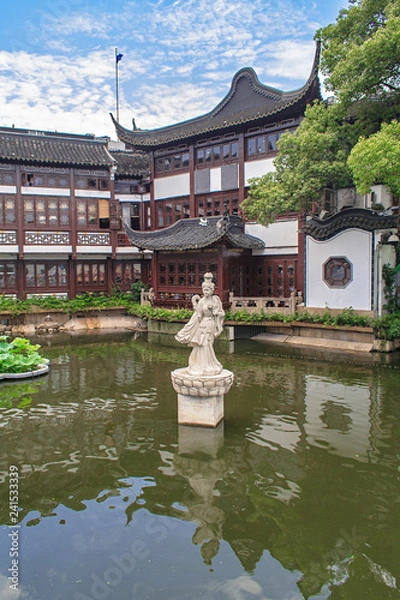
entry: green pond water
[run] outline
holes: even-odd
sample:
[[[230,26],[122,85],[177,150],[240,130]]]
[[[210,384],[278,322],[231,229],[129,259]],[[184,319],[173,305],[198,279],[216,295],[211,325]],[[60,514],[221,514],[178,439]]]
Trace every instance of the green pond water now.
[[[186,365],[189,351],[186,347],[165,347],[144,337],[111,334],[104,336],[42,338],[42,354],[51,360],[50,373],[38,379],[0,383],[0,525],[0,600],[207,599],[214,600],[278,600],[319,599],[378,600],[400,598],[400,355],[387,358],[286,352],[245,341],[236,343],[233,352],[216,352],[224,367],[235,373],[235,383],[225,398],[225,421],[216,430],[177,425],[177,398],[170,381],[170,371]]]

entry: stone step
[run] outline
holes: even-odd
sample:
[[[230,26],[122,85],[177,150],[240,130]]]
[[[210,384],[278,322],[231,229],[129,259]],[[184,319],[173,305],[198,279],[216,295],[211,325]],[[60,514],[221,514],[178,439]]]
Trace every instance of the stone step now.
[[[373,343],[367,342],[359,342],[339,340],[335,340],[327,338],[321,338],[301,336],[293,336],[281,334],[260,333],[250,339],[260,342],[271,344],[286,344],[299,347],[311,347],[318,348],[335,349],[343,351],[370,352],[373,350]]]

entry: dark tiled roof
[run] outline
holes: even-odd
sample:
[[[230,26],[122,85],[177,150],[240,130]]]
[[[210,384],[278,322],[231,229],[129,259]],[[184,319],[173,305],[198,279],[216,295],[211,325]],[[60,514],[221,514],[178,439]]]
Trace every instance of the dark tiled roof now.
[[[304,106],[317,98],[321,98],[318,77],[318,70],[320,50],[320,45],[318,41],[311,74],[305,85],[297,90],[286,92],[261,84],[252,68],[245,68],[241,70],[234,76],[229,93],[212,111],[202,116],[173,125],[151,130],[128,130],[123,127],[111,116],[120,140],[134,147],[147,149],[180,141],[192,139],[201,135],[221,133],[238,125],[256,123],[267,118],[287,118],[289,109],[294,111],[297,104],[304,112]]]
[[[117,163],[116,179],[124,178],[149,176],[149,155],[146,153],[138,151],[134,152],[115,150],[110,150],[110,153]]]
[[[180,220],[170,227],[152,232],[140,232],[134,231],[125,224],[125,228],[132,244],[142,249],[161,251],[181,251],[207,248],[221,241],[225,238],[232,246],[245,249],[259,249],[264,247],[264,243],[259,239],[244,233],[244,225],[239,216],[226,216],[224,217],[192,218]]]
[[[107,167],[111,166],[114,162],[107,149],[107,139],[96,139],[92,136],[84,136],[38,132],[21,132],[17,130],[0,128],[0,160],[5,161],[34,164],[33,163],[86,166]]]
[[[372,210],[362,209],[345,209],[324,220],[321,220],[314,217],[301,229],[304,233],[319,241],[327,240],[333,237],[337,234],[347,229],[355,228],[370,232],[381,229],[388,229],[400,227],[400,217],[391,215],[381,215]]]

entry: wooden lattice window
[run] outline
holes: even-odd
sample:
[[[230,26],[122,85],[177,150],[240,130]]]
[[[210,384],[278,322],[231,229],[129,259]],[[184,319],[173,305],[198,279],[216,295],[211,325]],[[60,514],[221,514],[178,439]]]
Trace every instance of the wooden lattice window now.
[[[323,264],[323,279],[328,286],[332,288],[345,288],[352,280],[352,263],[347,258],[342,256],[343,257],[331,257]]]

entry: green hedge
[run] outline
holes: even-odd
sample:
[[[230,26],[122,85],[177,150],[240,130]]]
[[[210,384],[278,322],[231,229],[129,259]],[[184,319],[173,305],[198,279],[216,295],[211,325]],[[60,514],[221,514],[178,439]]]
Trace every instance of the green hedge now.
[[[60,310],[68,314],[117,307],[125,308],[127,313],[148,320],[180,321],[189,319],[192,313],[190,309],[169,309],[137,304],[137,294],[115,292],[109,295],[84,293],[71,300],[53,297],[34,297],[28,300],[16,300],[0,296],[0,312],[7,312],[14,316],[32,311],[36,308],[47,310]],[[239,311],[233,315],[228,311],[226,312],[225,321],[246,324],[252,324],[270,322],[297,323],[295,322],[311,323],[334,326],[344,326],[373,327],[377,338],[391,341],[400,338],[400,312],[375,318],[358,315],[352,308],[347,308],[334,317],[327,309],[322,315],[305,312],[289,315],[281,313],[272,313],[248,314],[244,311]]]

